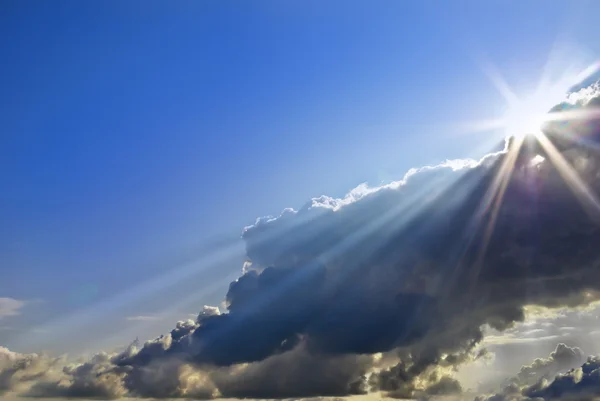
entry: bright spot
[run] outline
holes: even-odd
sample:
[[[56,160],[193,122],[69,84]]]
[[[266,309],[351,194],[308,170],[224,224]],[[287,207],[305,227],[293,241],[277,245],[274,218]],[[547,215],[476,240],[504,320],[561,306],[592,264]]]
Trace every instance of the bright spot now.
[[[484,72],[506,102],[504,112],[501,116],[469,123],[466,129],[478,132],[501,131],[506,139],[511,138],[520,139],[522,143],[528,135],[537,137],[543,134],[546,124],[552,121],[560,121],[570,118],[579,118],[578,116],[561,111],[554,111],[549,115],[550,111],[567,99],[568,94],[573,86],[583,81],[600,70],[600,62],[596,62],[578,72],[574,65],[555,77],[556,74],[550,74],[546,68],[536,89],[528,96],[518,95],[495,69],[492,65],[485,63]],[[554,79],[550,79],[552,75]]]
[[[540,155],[536,155],[530,162],[530,165],[533,167],[537,166],[543,162],[545,161],[545,159],[544,157]]]
[[[511,104],[503,120],[506,133],[507,136],[512,136],[518,138],[523,138],[529,135],[536,135],[541,131],[542,125],[548,120],[548,112],[550,108],[547,101],[538,101],[534,98],[523,101],[518,101],[513,104]]]
[[[501,77],[495,77],[497,84],[504,96],[507,102],[505,115],[501,120],[501,125],[504,127],[506,136],[511,136],[522,139],[529,135],[537,136],[541,134],[544,124],[557,117],[557,115],[552,116],[549,113],[552,108],[564,101],[571,87],[586,78],[591,74],[598,70],[600,63],[596,63],[577,74],[565,74],[560,78],[555,81],[543,80],[533,93],[526,97],[521,97],[514,93],[502,79]]]

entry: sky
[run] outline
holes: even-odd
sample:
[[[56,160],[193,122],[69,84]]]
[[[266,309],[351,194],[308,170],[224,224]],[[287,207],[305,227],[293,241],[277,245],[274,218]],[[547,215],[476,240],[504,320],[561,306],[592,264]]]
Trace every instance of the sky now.
[[[418,174],[409,189],[424,199],[447,186],[467,182],[465,170],[483,171],[478,159],[504,148],[505,127],[477,123],[504,116],[508,100],[497,78],[501,76],[519,97],[534,93],[543,75],[554,79],[569,68],[586,68],[600,58],[596,21],[600,5],[592,1],[451,1],[443,2],[265,1],[253,2],[69,1],[43,2],[7,0],[0,5],[0,161],[0,346],[19,354],[38,353],[81,355],[121,350],[137,338],[144,342],[171,331],[177,321],[193,319],[196,339],[226,338],[207,355],[200,353],[196,362],[224,365],[261,360],[270,353],[262,349],[238,358],[222,331],[221,323],[202,323],[197,314],[207,313],[211,322],[240,319],[248,335],[263,336],[238,315],[245,316],[250,289],[279,283],[279,289],[251,307],[262,311],[286,293],[292,303],[304,301],[293,289],[315,288],[313,273],[291,280],[265,269],[327,262],[327,271],[343,258],[327,248],[340,238],[326,227],[356,228],[343,217],[322,217],[317,210],[338,210],[350,203],[348,216],[389,216],[396,205],[384,195],[399,188],[406,172],[415,167],[443,165]],[[505,363],[506,378],[533,359],[547,357],[557,346],[558,332],[548,325],[528,330],[543,330],[536,351]],[[530,333],[519,324],[507,328],[485,320],[497,332],[487,337],[490,348],[514,347]],[[391,352],[385,338],[373,344],[340,344],[340,354]],[[319,339],[315,349],[329,348],[336,328],[322,322],[302,334]],[[377,249],[370,250],[380,265],[392,258],[380,255],[397,230],[373,228]],[[348,239],[343,252],[360,245],[372,246],[368,235]],[[576,343],[587,353],[598,352],[592,335]],[[248,395],[241,389],[217,385],[222,396]],[[204,305],[217,306],[233,316],[216,318]],[[367,322],[380,330],[385,330],[386,313]],[[287,338],[287,354],[299,353],[302,346]],[[385,189],[373,196],[365,186],[345,195],[362,183]],[[384,392],[392,388],[381,379],[374,387]],[[295,209],[270,222],[262,216],[279,216],[286,207]],[[362,360],[344,364],[363,367],[370,364]],[[496,349],[495,363],[504,363],[502,353]],[[144,358],[128,355],[134,367]],[[424,228],[426,241],[439,241]],[[405,336],[418,337],[427,325]],[[508,152],[491,160],[511,160]],[[469,186],[466,197],[481,193]],[[341,380],[358,372],[339,372]],[[413,206],[406,219],[419,213]]]

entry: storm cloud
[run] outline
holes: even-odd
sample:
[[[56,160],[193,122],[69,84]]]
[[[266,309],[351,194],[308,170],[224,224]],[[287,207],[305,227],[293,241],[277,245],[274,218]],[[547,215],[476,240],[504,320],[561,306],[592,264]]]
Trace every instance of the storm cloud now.
[[[298,210],[287,209],[278,217],[261,218],[242,232],[248,254],[243,275],[230,285],[226,298],[227,312],[205,307],[196,321],[180,322],[170,333],[140,346],[134,344],[118,355],[98,355],[89,362],[65,368],[55,377],[41,377],[25,391],[30,395],[115,398],[122,396],[210,398],[222,396],[267,398],[351,395],[377,390],[394,397],[425,397],[459,393],[462,387],[450,376],[457,366],[484,355],[478,348],[485,326],[502,331],[525,319],[524,307],[533,304],[541,307],[582,306],[599,299],[600,289],[600,227],[596,219],[600,214],[582,201],[565,175],[551,160],[553,155],[531,138],[521,147],[514,138],[482,159],[451,161],[435,166],[411,170],[402,180],[374,189],[363,184],[343,198],[317,197]],[[595,144],[600,130],[595,118],[572,122],[554,122],[545,127],[546,136],[589,192],[598,194],[600,155]],[[0,386],[12,391],[30,375],[11,373],[25,356],[14,356],[10,366],[0,369]],[[555,110],[570,108],[595,110],[598,104],[597,90],[558,106]],[[558,347],[550,362],[542,361],[530,369],[536,372],[566,356],[569,349]],[[538,153],[547,159],[534,167],[529,163]],[[490,197],[493,188],[501,188],[502,199]],[[551,386],[529,391],[533,395],[548,391]]]

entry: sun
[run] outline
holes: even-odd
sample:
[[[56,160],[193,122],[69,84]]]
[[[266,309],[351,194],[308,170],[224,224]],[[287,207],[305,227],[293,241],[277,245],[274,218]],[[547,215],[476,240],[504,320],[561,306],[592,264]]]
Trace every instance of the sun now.
[[[551,106],[547,99],[541,99],[537,96],[532,96],[531,98],[515,100],[508,105],[507,110],[503,118],[503,125],[506,137],[524,138],[531,135],[536,136],[541,132],[542,127],[548,120],[548,112]]]
[[[545,124],[551,121],[568,117],[565,113],[549,113],[555,106],[565,101],[567,95],[573,86],[585,80],[600,70],[600,62],[596,62],[583,69],[575,68],[575,65],[552,79],[546,70],[534,91],[526,96],[516,94],[502,76],[491,64],[483,70],[505,101],[505,109],[499,118],[481,121],[473,125],[477,129],[482,126],[486,129],[500,129],[506,137],[524,138],[528,136],[536,136],[540,135]]]

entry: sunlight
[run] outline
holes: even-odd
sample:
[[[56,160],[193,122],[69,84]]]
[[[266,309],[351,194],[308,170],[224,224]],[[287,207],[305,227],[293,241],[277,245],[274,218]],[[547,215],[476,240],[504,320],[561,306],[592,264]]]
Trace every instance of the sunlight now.
[[[488,246],[494,231],[495,225],[502,202],[521,147],[523,143],[523,137],[517,137],[514,144],[509,148],[506,156],[503,160],[501,165],[498,171],[480,204],[476,219],[477,225],[480,224],[484,216],[489,213],[488,221],[483,234],[483,241],[475,262],[470,281],[470,287],[471,291],[477,284],[483,261]]]
[[[545,161],[545,159],[544,157],[540,155],[536,155],[530,162],[529,164],[531,167],[535,167],[538,166]]]
[[[544,124],[553,121],[562,121],[591,118],[598,116],[598,111],[581,109],[550,112],[553,107],[565,101],[567,94],[571,88],[599,70],[600,64],[595,63],[576,74],[564,74],[562,78],[551,84],[543,78],[535,93],[526,98],[519,98],[498,72],[491,67],[485,71],[493,84],[506,101],[506,112],[502,118],[488,120],[478,123],[480,127],[502,129],[506,138],[514,138],[512,144],[508,146],[506,155],[491,184],[481,202],[478,210],[474,217],[477,227],[487,215],[487,221],[483,234],[483,241],[472,270],[471,287],[476,285],[485,253],[494,231],[496,220],[511,176],[521,149],[527,137],[531,136],[538,142],[550,161],[573,192],[592,219],[600,221],[600,202],[579,176],[575,169],[571,166],[542,131]],[[547,159],[537,154],[530,162],[529,166],[537,166]]]
[[[528,166],[532,168],[540,168],[542,163],[547,162],[552,163],[589,214],[600,221],[600,203],[579,176],[545,135],[544,130],[549,122],[562,121],[584,120],[600,116],[598,109],[582,109],[578,107],[567,107],[557,110],[557,106],[564,103],[574,104],[580,101],[567,97],[572,88],[589,78],[593,74],[600,70],[600,63],[596,62],[583,69],[570,68],[553,80],[546,70],[536,89],[527,96],[518,96],[497,70],[489,63],[485,65],[484,72],[505,102],[504,111],[501,116],[467,123],[460,126],[463,133],[500,131],[506,140],[505,155],[469,224],[469,237],[455,270],[460,268],[465,261],[463,258],[469,248],[473,246],[478,235],[482,234],[475,261],[462,268],[469,268],[467,296],[475,294],[474,289],[478,282],[486,252],[492,238],[505,195],[520,156],[523,146],[531,146],[534,142],[539,143],[546,155],[531,155]]]
[[[571,87],[578,82],[575,80],[580,78],[583,74],[579,73],[575,78],[566,77],[550,85],[540,85],[534,93],[528,97],[522,98],[512,97],[507,100],[507,110],[504,116],[501,120],[501,124],[507,137],[523,138],[530,135],[537,136],[541,131],[544,124],[550,121],[571,118],[566,112],[557,112],[550,114],[550,110],[555,106],[565,101],[566,95]],[[589,71],[588,68],[583,71]]]
[[[557,170],[565,182],[571,189],[580,202],[582,206],[593,220],[600,221],[600,203],[593,192],[588,188],[583,180],[579,176],[577,172],[560,153],[552,143],[544,134],[540,133],[537,137],[538,142],[547,154],[549,159]]]
[[[550,108],[545,101],[540,101],[535,97],[523,102],[519,100],[516,104],[511,105],[503,120],[506,136],[512,136],[518,138],[523,138],[529,135],[534,135],[541,130],[542,125],[547,121],[547,112]]]
[[[576,70],[570,69],[554,80],[550,80],[548,76],[543,76],[534,92],[526,96],[518,95],[510,86],[499,72],[489,63],[484,63],[483,71],[497,91],[505,99],[505,109],[502,116],[470,122],[462,128],[464,132],[481,132],[495,130],[501,130],[505,137],[523,138],[529,135],[537,135],[546,122],[554,121],[590,118],[590,114],[600,114],[595,110],[568,110],[549,113],[553,107],[567,100],[567,95],[571,88],[600,70],[600,62],[595,62],[584,68]]]

